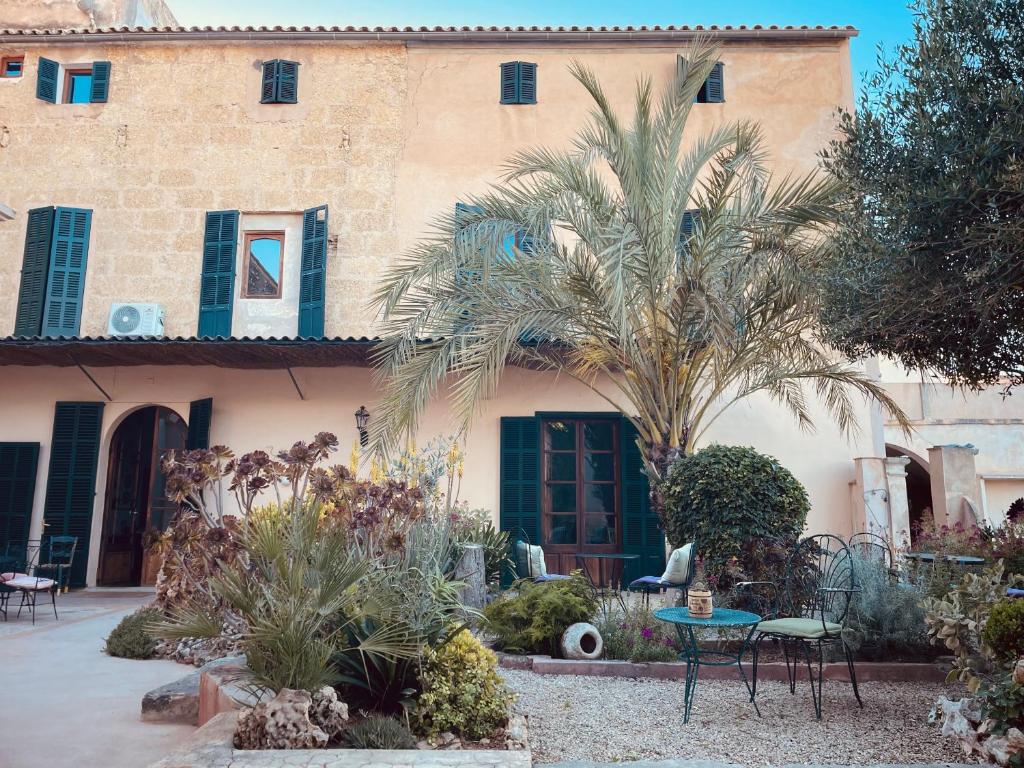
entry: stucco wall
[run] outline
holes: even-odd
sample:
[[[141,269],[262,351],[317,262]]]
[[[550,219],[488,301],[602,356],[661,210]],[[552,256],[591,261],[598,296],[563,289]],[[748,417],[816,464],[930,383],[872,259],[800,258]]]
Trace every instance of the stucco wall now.
[[[337,433],[341,442],[338,459],[345,464],[357,436],[353,413],[363,403],[374,413],[369,370],[363,368],[297,369],[293,371],[306,399],[300,400],[286,371],[243,371],[201,367],[139,367],[90,370],[114,401],[105,403],[88,573],[89,583],[94,583],[98,560],[110,438],[126,414],[148,404],[168,406],[187,419],[189,401],[210,396],[214,401],[211,442],[227,444],[239,453],[259,448],[272,452],[324,429]],[[755,398],[728,411],[716,424],[708,441],[747,445],[777,457],[807,488],[812,505],[808,531],[851,533],[848,484],[853,478],[853,465],[848,457],[864,451],[868,438],[864,434],[848,443],[818,410],[815,434],[802,433],[782,411],[762,398]],[[461,497],[472,506],[490,509],[497,520],[499,500],[499,460],[500,416],[531,415],[538,411],[608,411],[606,402],[580,385],[543,373],[510,368],[496,397],[487,402],[467,440],[465,473]],[[31,536],[40,534],[55,401],[99,401],[103,398],[78,368],[0,368],[4,397],[0,402],[0,441],[39,441],[41,445]],[[418,444],[453,430],[444,398],[428,410],[419,434]]]
[[[177,21],[163,0],[5,0],[0,7],[0,29],[76,29],[113,26],[175,26]]]

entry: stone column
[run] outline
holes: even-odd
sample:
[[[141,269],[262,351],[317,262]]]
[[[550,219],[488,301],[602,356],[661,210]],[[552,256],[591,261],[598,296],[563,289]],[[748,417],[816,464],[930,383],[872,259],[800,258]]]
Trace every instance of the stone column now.
[[[947,445],[935,446],[928,449],[932,500],[936,526],[954,525],[958,522],[968,526],[977,523],[970,511],[970,507],[980,508],[980,489],[975,462],[975,457],[978,452],[974,445]]]
[[[908,547],[910,543],[910,529],[909,506],[906,485],[906,468],[911,461],[907,456],[885,458],[885,465],[888,493],[890,530],[892,535],[891,542],[894,547],[899,548]]]
[[[889,524],[888,491],[885,462],[882,457],[862,457],[854,459],[855,467],[855,476],[853,492],[852,528],[851,532],[865,531],[875,533],[889,538],[890,534]]]
[[[462,605],[477,610],[482,610],[486,600],[486,581],[484,552],[482,546],[475,544],[468,544],[463,546],[463,554],[455,568],[454,579],[462,582],[466,585],[459,591],[459,598]]]

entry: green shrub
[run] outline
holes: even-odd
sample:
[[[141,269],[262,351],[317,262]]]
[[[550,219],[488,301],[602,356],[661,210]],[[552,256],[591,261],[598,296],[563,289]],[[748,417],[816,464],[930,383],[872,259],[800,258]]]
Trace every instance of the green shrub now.
[[[1012,673],[1005,672],[997,678],[982,685],[980,692],[982,703],[982,717],[993,722],[991,732],[998,736],[1005,735],[1010,728],[1024,729],[1024,686],[1014,681]],[[1011,757],[1009,765],[1015,767],[1024,766],[1024,754],[1018,753]]]
[[[159,610],[151,608],[144,608],[123,618],[106,639],[105,644],[105,651],[109,656],[137,659],[147,659],[152,657],[156,648],[156,641],[147,628],[162,617]]]
[[[995,604],[992,608],[982,634],[983,641],[1000,660],[1015,660],[1024,654],[1024,600],[1006,599]]]
[[[882,660],[908,660],[934,657],[934,652],[929,642],[923,602],[925,595],[915,585],[897,582],[883,562],[853,553],[853,564],[858,590],[851,602],[844,639],[851,648],[858,651],[858,658]]]
[[[416,745],[416,740],[408,727],[396,718],[387,716],[373,714],[346,729],[343,734],[344,741],[347,746],[354,749],[414,749]]]
[[[517,594],[509,593],[485,607],[482,628],[495,636],[498,647],[509,652],[558,655],[561,636],[567,628],[573,624],[590,620],[597,610],[597,601],[589,584],[580,572],[574,572],[570,579],[537,584],[527,581],[517,582]]]
[[[795,540],[803,530],[810,506],[804,487],[776,460],[747,447],[712,445],[693,454],[682,457],[671,465],[658,489],[664,501],[665,533],[672,546],[678,547],[695,540],[708,576],[715,582],[729,566],[732,559],[741,556],[745,547],[763,540]]]
[[[654,618],[652,611],[635,600],[623,615],[617,614],[605,616],[596,624],[604,641],[604,658],[637,662],[674,661],[678,659],[679,645],[677,636],[672,627]]]
[[[421,691],[417,704],[414,721],[418,732],[426,736],[435,736],[447,731],[475,740],[491,737],[497,729],[505,725],[508,718],[508,709],[513,699],[497,672],[497,657],[467,630],[462,630],[440,647],[427,649],[420,676]]]

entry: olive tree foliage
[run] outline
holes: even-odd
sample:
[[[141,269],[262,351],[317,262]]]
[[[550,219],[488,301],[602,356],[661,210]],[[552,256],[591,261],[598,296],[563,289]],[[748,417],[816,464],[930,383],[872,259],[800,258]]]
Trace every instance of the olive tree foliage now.
[[[594,102],[591,117],[565,149],[526,149],[510,158],[502,183],[435,224],[435,232],[393,265],[375,294],[384,337],[374,356],[383,397],[370,431],[375,450],[388,451],[416,427],[428,403],[445,383],[456,425],[464,432],[486,399],[494,395],[507,364],[554,372],[578,381],[634,422],[649,472],[658,477],[673,457],[690,451],[729,405],[760,391],[787,407],[803,427],[812,427],[810,400],[817,397],[846,430],[856,427],[856,394],[876,398],[901,419],[903,413],[868,376],[816,342],[817,292],[804,277],[807,265],[823,258],[833,217],[836,185],[820,173],[773,179],[768,169],[760,129],[748,122],[722,124],[704,134],[683,137],[696,94],[715,64],[718,52],[701,42],[678,60],[675,74],[658,95],[646,76],[637,83],[631,117],[618,114],[593,72],[576,63],[570,70]],[[695,229],[682,226],[685,212],[694,210]]]
[[[891,60],[880,57],[880,70],[868,80],[856,114],[842,114],[840,138],[822,155],[826,169],[848,189],[849,205],[842,207],[833,248],[826,252],[820,273],[825,290],[822,318],[830,341],[852,357],[874,352],[888,355],[908,366],[933,370],[956,384],[975,388],[998,383],[1012,387],[1024,381],[1024,4],[1018,0],[918,0],[913,40],[899,47]]]

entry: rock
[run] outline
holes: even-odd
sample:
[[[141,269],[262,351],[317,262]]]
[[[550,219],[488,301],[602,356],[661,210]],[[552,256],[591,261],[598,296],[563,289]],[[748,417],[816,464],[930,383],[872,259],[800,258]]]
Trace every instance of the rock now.
[[[419,740],[416,745],[416,749],[421,750],[428,750],[432,748],[431,744],[425,740]]]
[[[182,723],[195,726],[198,722],[199,710],[199,673],[195,672],[178,680],[150,691],[144,695],[141,705],[141,719],[146,722]]]
[[[506,730],[506,749],[522,749],[526,748],[528,737],[528,721],[526,715],[518,712],[511,712]]]
[[[334,741],[345,727],[349,718],[348,705],[339,700],[335,689],[329,686],[325,686],[312,694],[311,700],[310,718],[313,723],[318,726],[327,734],[329,741]]]
[[[282,688],[272,700],[258,704],[240,715],[234,738],[235,747],[241,749],[312,749],[325,747],[328,741],[328,734],[310,720],[310,712],[313,702],[310,692]]]
[[[453,743],[456,739],[455,734],[451,732],[445,732],[439,735],[440,740],[441,744],[446,746]]]
[[[1015,683],[1022,685],[1024,685],[1024,660],[1018,660],[1015,665],[1012,676]]]
[[[482,738],[479,743],[484,746],[490,745],[492,741],[488,738]]]
[[[1015,727],[1009,729],[1005,735],[987,739],[984,743],[983,753],[992,761],[1002,766],[1008,766],[1013,757],[1024,750],[1024,733]]]
[[[569,659],[590,660],[599,659],[603,651],[603,640],[597,628],[592,624],[582,622],[571,625],[564,631],[561,641],[561,648],[564,658]]]

